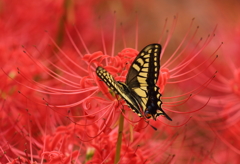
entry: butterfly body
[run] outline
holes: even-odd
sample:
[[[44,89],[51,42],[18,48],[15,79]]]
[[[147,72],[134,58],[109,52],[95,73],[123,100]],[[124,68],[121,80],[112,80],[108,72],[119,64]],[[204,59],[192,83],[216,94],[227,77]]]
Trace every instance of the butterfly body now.
[[[125,83],[117,81],[115,81],[111,74],[108,73],[105,69],[101,67],[97,67],[96,72],[99,77],[105,82],[108,87],[122,97],[126,102],[131,109],[141,117],[147,118],[147,119],[151,118],[155,120],[160,115],[164,115],[167,119],[172,120],[161,108],[162,102],[160,99],[161,95],[159,92],[159,88],[156,84],[158,79],[160,68],[160,60],[161,46],[158,44],[150,44],[143,49],[138,55],[133,62],[131,66],[127,75]]]

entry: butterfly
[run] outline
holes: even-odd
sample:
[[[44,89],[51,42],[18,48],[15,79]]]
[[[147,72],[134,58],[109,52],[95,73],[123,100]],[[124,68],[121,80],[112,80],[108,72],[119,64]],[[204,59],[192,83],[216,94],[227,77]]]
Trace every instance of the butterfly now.
[[[161,97],[161,93],[159,93],[159,88],[156,84],[159,76],[160,68],[160,62],[161,44],[151,44],[143,48],[137,56],[131,65],[127,74],[125,84],[124,82],[116,81],[111,74],[107,72],[104,68],[100,67],[100,66],[96,68],[96,74],[108,87],[110,89],[123,98],[127,104],[133,111],[133,112],[137,113],[139,117],[147,118],[148,119],[153,118],[155,121],[157,117],[161,115],[167,118],[168,120],[172,121],[172,119],[165,113],[161,107],[162,105]]]

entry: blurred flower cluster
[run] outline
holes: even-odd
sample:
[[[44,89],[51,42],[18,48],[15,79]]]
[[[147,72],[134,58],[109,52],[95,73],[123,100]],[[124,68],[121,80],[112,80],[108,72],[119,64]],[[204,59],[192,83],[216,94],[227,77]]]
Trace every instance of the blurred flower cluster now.
[[[240,162],[239,126],[240,122],[238,115],[240,97],[240,68],[238,63],[240,50],[239,46],[240,40],[240,16],[238,12],[239,2],[232,0],[228,2],[222,0],[218,2],[205,0],[201,2],[188,0],[180,1],[151,1],[147,3],[139,1],[114,1],[106,0],[98,1],[94,0],[82,1],[67,0],[53,1],[32,1],[2,0],[0,4],[0,79],[0,163],[18,164],[25,163],[29,164],[42,163],[97,163],[155,163],[167,164],[172,163],[226,163],[236,164]],[[163,110],[171,117],[172,121],[160,116],[155,120],[145,120],[137,116],[118,95],[114,94],[96,74],[96,68],[101,65],[118,81],[125,81],[129,68],[141,49],[150,43],[158,43],[162,45],[160,74],[157,84],[160,88]]]

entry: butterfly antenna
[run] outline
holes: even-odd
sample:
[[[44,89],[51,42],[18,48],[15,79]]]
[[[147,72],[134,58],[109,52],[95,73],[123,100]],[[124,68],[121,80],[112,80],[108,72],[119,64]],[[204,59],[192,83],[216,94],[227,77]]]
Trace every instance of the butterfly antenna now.
[[[149,124],[156,132],[157,130],[157,128],[153,126],[150,124]]]
[[[152,125],[151,125],[149,121],[146,121],[146,118],[145,121],[148,125],[150,125],[156,132],[157,130],[157,128]]]

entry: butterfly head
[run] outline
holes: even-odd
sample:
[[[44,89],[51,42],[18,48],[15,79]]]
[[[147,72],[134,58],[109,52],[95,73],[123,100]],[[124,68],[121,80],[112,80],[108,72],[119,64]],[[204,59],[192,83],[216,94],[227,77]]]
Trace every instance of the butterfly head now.
[[[144,113],[144,114],[147,119],[152,119],[156,121],[156,119],[158,115],[156,114],[150,113],[149,109],[148,111],[147,109]]]
[[[150,104],[144,112],[144,116],[148,119],[152,119],[151,118],[156,121],[156,119],[158,115],[157,116],[156,110],[152,109],[155,107],[153,106],[152,105],[154,104],[151,104],[151,106]]]
[[[160,103],[162,102],[158,100],[156,102],[156,98],[154,97],[150,97],[150,98],[147,104],[146,109],[144,112],[145,117],[148,119],[152,118],[152,119],[156,121],[157,117],[161,115],[165,117],[169,120],[172,121],[172,120],[161,108],[161,104],[159,106],[157,102],[161,102]]]
[[[165,113],[161,110],[157,110],[157,113],[151,113],[150,110],[147,109],[144,113],[144,116],[148,119],[152,119],[156,121],[157,117],[161,115],[164,117],[165,117],[169,120],[172,121],[172,119]]]

